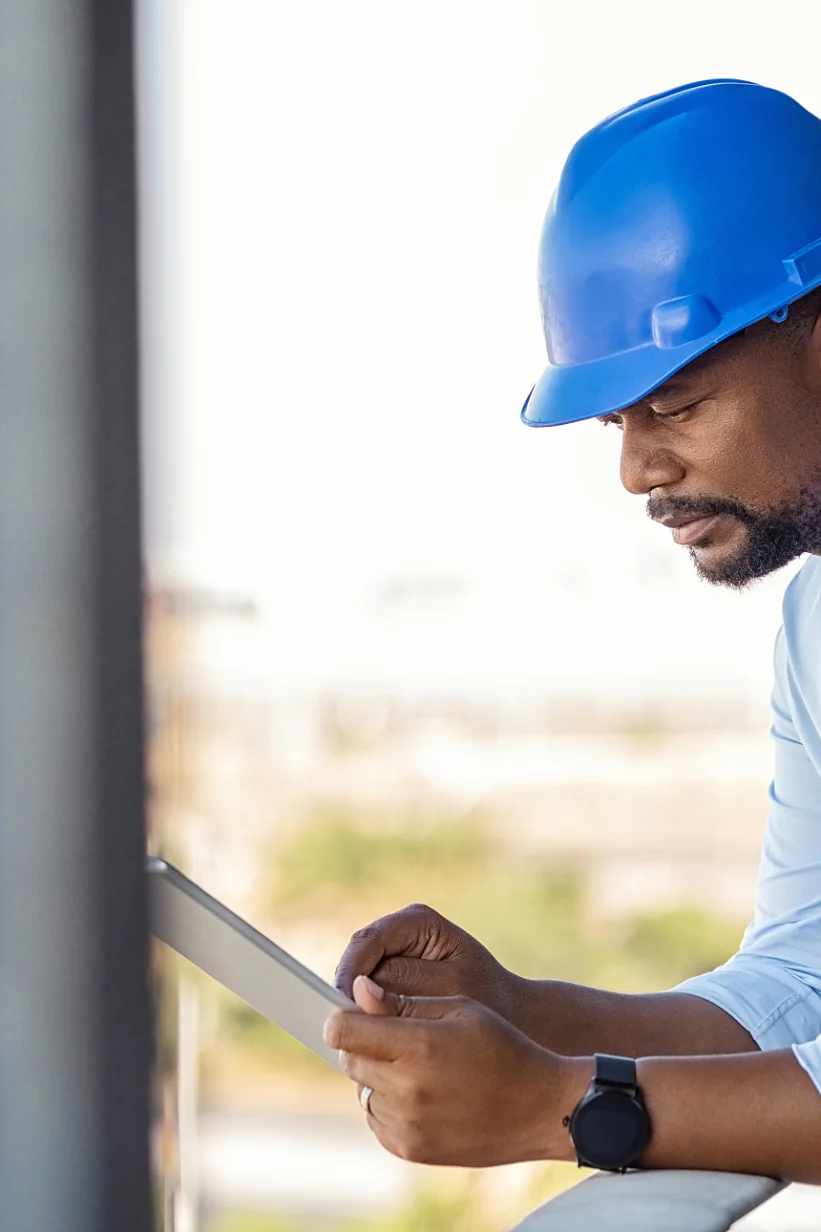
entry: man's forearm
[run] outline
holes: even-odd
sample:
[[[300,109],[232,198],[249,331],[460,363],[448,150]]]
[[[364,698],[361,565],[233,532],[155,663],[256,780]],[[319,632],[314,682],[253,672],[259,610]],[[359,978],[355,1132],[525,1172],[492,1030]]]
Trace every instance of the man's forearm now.
[[[555,1052],[569,1056],[585,1056],[600,1052],[633,1057],[652,1056],[692,1056],[756,1051],[758,1046],[745,1029],[727,1013],[704,999],[687,993],[621,994],[558,981],[521,980],[515,987],[508,1017],[532,1039]]]
[[[816,1184],[821,1183],[821,1095],[790,1049],[733,1056],[652,1058],[638,1061],[638,1078],[651,1120],[651,1139],[639,1165],[648,1168],[701,1169],[751,1173]],[[592,1059],[567,1060],[569,1079],[562,1094],[568,1115],[585,1093],[593,1071]],[[571,1141],[557,1119],[544,1152],[548,1157],[570,1159],[576,1157]]]

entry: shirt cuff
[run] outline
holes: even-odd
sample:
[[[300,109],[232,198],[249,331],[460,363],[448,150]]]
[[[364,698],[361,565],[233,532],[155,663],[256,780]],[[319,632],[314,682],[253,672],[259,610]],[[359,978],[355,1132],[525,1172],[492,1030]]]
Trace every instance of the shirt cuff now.
[[[821,1095],[821,1037],[812,1041],[793,1045],[792,1050],[799,1063],[811,1079]]]
[[[725,965],[711,972],[688,979],[670,990],[696,995],[718,1006],[739,1022],[748,1032],[763,1051],[807,1044],[821,1036],[821,996],[781,963],[737,955]]]

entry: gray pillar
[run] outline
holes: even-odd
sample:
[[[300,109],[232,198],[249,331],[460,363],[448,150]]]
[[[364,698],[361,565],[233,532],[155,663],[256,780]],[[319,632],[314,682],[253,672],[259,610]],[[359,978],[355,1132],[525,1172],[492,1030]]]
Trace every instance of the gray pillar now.
[[[138,469],[132,14],[130,0],[0,0],[0,963],[0,1223],[15,1232],[144,1232],[151,1226],[147,1143],[150,1022],[146,975]]]

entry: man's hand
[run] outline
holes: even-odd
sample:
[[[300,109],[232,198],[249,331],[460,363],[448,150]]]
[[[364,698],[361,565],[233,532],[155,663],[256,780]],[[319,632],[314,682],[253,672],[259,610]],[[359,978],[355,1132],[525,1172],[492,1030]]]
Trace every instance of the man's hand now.
[[[494,1010],[538,1045],[560,1055],[583,1057],[602,1052],[635,1057],[645,1056],[719,1054],[755,1050],[758,1046],[744,1028],[724,1010],[697,996],[680,992],[633,994],[616,993],[554,980],[528,980],[504,968],[482,944],[428,906],[414,905],[382,918],[353,934],[336,971],[336,985],[350,998],[357,975],[369,975],[390,992],[435,997],[466,996]]]
[[[342,1069],[360,1088],[372,1087],[367,1122],[383,1147],[400,1158],[430,1164],[480,1167],[531,1159],[573,1158],[569,1136],[561,1121],[572,1109],[587,1081],[589,1065],[580,1076],[579,1062],[564,1059],[540,1047],[493,1011],[465,997],[411,997],[386,993],[366,977],[359,977],[351,991],[364,1014],[340,1011],[330,1017],[324,1030],[327,1043],[341,1052]]]
[[[521,987],[525,982],[501,965],[486,948],[470,935],[429,907],[417,904],[382,918],[354,933],[337,967],[336,986],[348,996],[352,996],[354,981],[358,975],[372,976],[388,992],[435,997],[470,997],[512,1021],[514,1005],[521,995]]]
[[[338,1011],[326,1022],[325,1037],[330,1046],[340,1050],[343,1069],[359,1086],[372,1088],[367,1122],[384,1147],[401,1158],[423,1163],[480,1167],[531,1159],[574,1159],[575,1155],[564,1121],[585,1093],[594,1069],[593,1057],[562,1057],[538,1045],[492,1011],[464,997],[426,999],[387,995],[364,977],[356,980],[353,996],[363,1013]],[[745,1172],[821,1185],[818,1143],[821,1138],[821,1100],[813,1082],[789,1048],[732,1055],[653,1057],[638,1060],[638,1077],[651,1119],[651,1140],[640,1161],[640,1167]]]

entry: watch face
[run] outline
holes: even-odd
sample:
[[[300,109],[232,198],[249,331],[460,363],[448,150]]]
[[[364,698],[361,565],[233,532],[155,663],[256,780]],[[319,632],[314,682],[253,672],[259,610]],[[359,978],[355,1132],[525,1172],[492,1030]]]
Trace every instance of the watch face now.
[[[596,1094],[577,1109],[571,1124],[571,1133],[579,1156],[591,1165],[603,1168],[622,1167],[635,1161],[647,1143],[649,1132],[648,1115],[638,1101],[624,1091],[609,1090]]]

